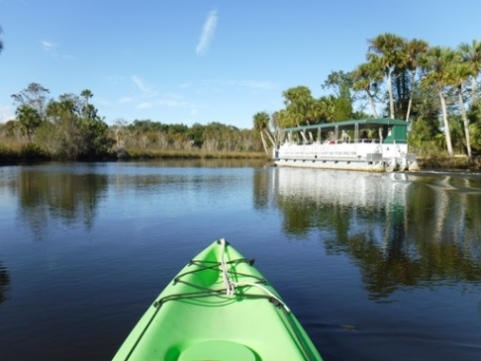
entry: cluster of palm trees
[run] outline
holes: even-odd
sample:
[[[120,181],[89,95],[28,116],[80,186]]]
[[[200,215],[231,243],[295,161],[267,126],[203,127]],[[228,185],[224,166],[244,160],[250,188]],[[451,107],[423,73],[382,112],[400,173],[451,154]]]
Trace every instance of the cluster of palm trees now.
[[[263,111],[254,115],[254,128],[267,135],[272,128],[271,142],[275,143],[275,135],[278,128],[307,124],[323,121],[327,122],[366,117],[386,117],[404,119],[408,122],[426,121],[435,125],[441,133],[450,157],[454,155],[451,133],[451,127],[460,120],[462,124],[463,147],[468,157],[472,156],[472,130],[476,134],[481,134],[480,103],[477,96],[480,90],[477,82],[481,69],[481,42],[474,40],[470,43],[463,43],[456,49],[438,46],[430,46],[426,41],[418,39],[407,39],[391,33],[385,33],[368,40],[366,61],[347,73],[340,71],[331,73],[322,87],[327,88],[334,88],[336,94],[314,99],[308,88],[301,86],[283,91],[286,107],[270,116]],[[353,112],[353,104],[368,104],[370,111],[370,115],[362,111]]]
[[[426,41],[416,39],[408,40],[393,34],[385,33],[369,41],[368,62],[360,65],[353,73],[354,89],[364,89],[369,98],[374,116],[376,116],[376,110],[372,98],[371,87],[376,85],[385,79],[389,100],[389,115],[392,119],[396,116],[392,79],[402,80],[408,76],[409,80],[407,109],[405,109],[405,117],[406,121],[410,120],[414,92],[417,84],[424,89],[432,87],[436,90],[439,100],[443,123],[446,144],[449,156],[453,157],[453,151],[446,99],[454,93],[457,97],[459,102],[458,106],[463,120],[467,154],[471,158],[469,123],[466,111],[467,104],[470,108],[476,107],[477,79],[481,70],[481,42],[473,40],[471,44],[463,43],[456,49],[438,46],[430,47]],[[464,93],[464,85],[471,86],[469,95]],[[422,78],[417,81],[416,77],[418,70]]]

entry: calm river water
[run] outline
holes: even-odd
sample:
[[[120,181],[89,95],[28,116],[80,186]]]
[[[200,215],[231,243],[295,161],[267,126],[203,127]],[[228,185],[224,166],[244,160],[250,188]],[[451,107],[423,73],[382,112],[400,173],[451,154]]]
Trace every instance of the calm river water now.
[[[302,323],[326,361],[481,360],[481,175],[468,173],[435,173],[376,174],[302,169],[280,169],[247,162],[186,162],[68,164],[50,163],[45,165],[0,167],[0,360],[110,360],[133,326],[162,289],[187,262],[215,239],[224,237],[246,256],[255,258],[257,267],[273,284]]]

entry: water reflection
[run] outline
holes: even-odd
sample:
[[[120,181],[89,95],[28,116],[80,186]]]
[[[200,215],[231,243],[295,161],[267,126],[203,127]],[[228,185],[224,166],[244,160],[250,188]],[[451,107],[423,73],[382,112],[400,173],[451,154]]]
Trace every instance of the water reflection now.
[[[6,292],[7,294],[8,287],[10,283],[10,279],[9,274],[5,266],[0,262],[0,305],[5,301],[6,301],[7,297]]]
[[[107,188],[108,181],[107,176],[96,173],[94,169],[79,167],[76,172],[75,167],[68,167],[62,172],[62,168],[45,170],[38,168],[26,169],[18,173],[15,185],[18,193],[19,207],[19,219],[32,229],[37,239],[42,239],[42,235],[47,231],[50,219],[57,219],[68,225],[82,223],[89,230],[93,225],[99,200]]]
[[[481,181],[479,177],[461,177],[449,175],[397,174],[372,174],[279,168],[274,174],[278,193],[276,203],[282,212],[284,231],[294,237],[303,237],[314,230],[320,230],[327,252],[349,254],[361,270],[364,285],[373,299],[384,299],[400,287],[426,285],[430,287],[459,282],[481,282],[481,224],[475,220],[481,219]]]

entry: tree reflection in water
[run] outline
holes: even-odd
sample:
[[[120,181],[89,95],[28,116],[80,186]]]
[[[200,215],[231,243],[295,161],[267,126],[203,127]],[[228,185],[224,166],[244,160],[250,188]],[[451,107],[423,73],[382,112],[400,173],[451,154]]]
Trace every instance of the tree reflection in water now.
[[[4,267],[2,263],[0,263],[0,305],[7,300],[7,295],[6,295],[10,283],[10,279],[9,274],[5,266]]]
[[[108,179],[106,175],[89,172],[89,168],[82,168],[82,171],[76,172],[69,169],[63,172],[61,167],[57,172],[47,172],[35,168],[19,172],[17,182],[18,196],[20,203],[19,211],[21,220],[31,228],[37,240],[41,240],[49,226],[49,219],[61,219],[66,225],[75,224],[82,219],[87,230],[92,228],[95,217],[98,203],[107,188]]]
[[[322,231],[324,244],[328,252],[349,254],[360,269],[364,285],[372,299],[384,299],[401,287],[437,286],[457,282],[481,282],[481,224],[473,220],[481,220],[481,179],[475,177],[450,175],[408,174],[376,174],[336,171],[280,168],[276,170],[277,204],[283,215],[283,224],[285,232],[295,237],[302,237],[315,230]]]

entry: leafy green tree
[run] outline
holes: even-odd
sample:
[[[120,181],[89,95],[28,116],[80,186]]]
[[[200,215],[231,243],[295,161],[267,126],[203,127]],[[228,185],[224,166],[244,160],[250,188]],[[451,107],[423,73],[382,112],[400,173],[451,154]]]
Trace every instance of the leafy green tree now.
[[[351,73],[346,73],[341,70],[339,71],[332,71],[328,76],[325,82],[321,85],[323,89],[333,89],[336,96],[340,98],[343,88],[351,89],[353,85],[353,79]]]
[[[337,98],[332,95],[328,96],[323,96],[316,101],[316,108],[317,106],[319,116],[322,121],[328,122],[332,122],[336,120],[336,106]]]
[[[38,83],[33,82],[29,84],[27,88],[23,90],[19,93],[10,95],[16,104],[20,105],[27,104],[36,110],[42,119],[44,118],[45,114],[45,108],[47,100],[47,95],[49,94],[49,90]]]
[[[74,160],[84,158],[92,158],[97,157],[108,152],[114,143],[114,140],[108,137],[108,126],[98,115],[98,111],[92,104],[88,104],[88,98],[69,93],[60,95],[58,100],[51,100],[46,107],[46,114],[49,121],[42,133],[42,140],[50,153],[62,158]]]
[[[364,91],[368,99],[371,109],[374,118],[378,118],[376,107],[374,102],[377,92],[379,88],[379,84],[383,78],[383,73],[380,66],[374,63],[374,59],[373,61],[366,63],[360,64],[353,72],[353,90],[358,91]]]
[[[50,121],[47,126],[42,138],[46,147],[49,149],[50,153],[60,158],[65,159],[74,160],[78,159],[85,149],[84,146],[81,126],[80,121],[80,110],[78,106],[78,98],[73,94],[64,94],[59,96],[59,100],[52,100],[48,103],[46,111],[47,116]]]
[[[369,62],[374,66],[378,66],[383,71],[386,78],[389,101],[390,117],[395,118],[394,101],[392,83],[392,75],[396,67],[399,63],[401,59],[402,50],[405,40],[397,35],[386,33],[379,35],[375,38],[369,40],[369,48],[367,56]]]
[[[335,102],[335,121],[339,121],[352,119],[353,108],[348,83],[341,84],[340,93]]]
[[[189,131],[189,138],[191,141],[193,146],[199,148],[203,147],[202,146],[204,128],[200,123],[194,123]]]
[[[450,157],[454,157],[450,128],[446,103],[445,89],[449,82],[449,76],[453,63],[456,59],[456,55],[454,51],[448,48],[432,47],[427,52],[422,58],[421,61],[422,67],[425,72],[425,76],[420,84],[425,87],[433,85],[437,90],[440,102],[444,128],[444,132],[447,150]]]
[[[471,44],[466,43],[462,43],[459,47],[459,51],[461,52],[464,62],[470,67],[472,75],[471,78],[471,105],[475,104],[477,99],[477,79],[481,71],[481,41],[473,40]]]
[[[435,152],[435,148],[433,140],[437,137],[440,133],[439,129],[436,124],[429,119],[420,118],[416,121],[412,123],[412,128],[408,136],[409,144],[411,151],[415,151],[418,155],[428,155],[433,152]]]
[[[353,111],[352,104],[353,100],[350,91],[353,87],[353,77],[352,73],[346,73],[342,71],[333,71],[328,76],[327,80],[323,83],[322,88],[327,89],[333,89],[336,98],[335,101],[335,106],[333,118],[338,121],[351,119]],[[330,118],[326,112],[320,112],[324,114],[317,113],[316,116],[324,116],[324,118]]]
[[[16,112],[16,116],[19,123],[21,127],[23,135],[26,135],[29,143],[32,141],[32,138],[35,133],[36,129],[41,125],[42,121],[41,117],[37,110],[31,106],[27,104],[22,104],[17,108]]]
[[[299,86],[297,87],[288,89],[282,93],[286,107],[283,112],[279,112],[278,124],[283,127],[298,126],[310,124],[313,124],[322,120],[331,121],[335,119],[335,103],[336,99],[334,96],[326,97],[322,97],[318,99],[313,98],[311,91],[307,86]]]

